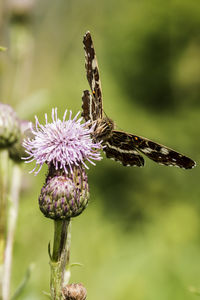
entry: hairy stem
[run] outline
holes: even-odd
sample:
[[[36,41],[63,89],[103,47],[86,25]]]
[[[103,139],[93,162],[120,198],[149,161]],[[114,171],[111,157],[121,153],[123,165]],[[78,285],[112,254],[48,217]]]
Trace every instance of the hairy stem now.
[[[3,300],[7,300],[9,299],[10,289],[10,282],[11,272],[12,260],[13,244],[16,225],[18,213],[18,209],[19,195],[21,183],[21,170],[20,165],[16,164],[13,166],[13,170],[12,179],[10,193],[9,197],[8,218],[7,224],[8,224],[7,232],[7,236],[5,254],[4,270],[3,287]]]
[[[69,234],[68,235],[70,220],[54,220],[54,239],[53,252],[50,260],[51,276],[50,286],[51,296],[52,300],[58,300],[62,299],[62,290],[63,284],[66,265],[67,261],[69,262],[69,249],[67,249]]]

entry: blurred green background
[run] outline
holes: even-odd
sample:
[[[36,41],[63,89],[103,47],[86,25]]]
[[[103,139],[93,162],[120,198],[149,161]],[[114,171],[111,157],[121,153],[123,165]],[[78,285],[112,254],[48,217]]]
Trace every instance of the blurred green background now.
[[[199,162],[200,76],[200,0],[173,0],[169,1],[153,0],[104,0],[100,1],[84,0],[37,1],[3,0],[0,7],[0,45],[7,47],[7,51],[0,54],[0,101],[10,104],[17,110],[19,117],[33,121],[35,113],[39,116],[40,122],[44,122],[44,112],[50,113],[52,108],[57,107],[61,118],[65,109],[72,109],[74,114],[81,109],[81,95],[83,90],[88,88],[84,66],[84,56],[82,37],[87,30],[91,31],[96,49],[103,89],[104,109],[109,117],[115,120],[118,127],[128,132],[144,136],[180,151]],[[88,300],[120,300],[124,299],[145,300],[190,300],[199,298],[190,291],[191,287],[200,288],[200,235],[199,168],[184,170],[161,166],[147,159],[145,168],[126,168],[115,162],[104,159],[95,167],[91,166],[89,172],[89,181],[91,194],[89,206],[82,215],[72,221],[72,239],[71,262],[81,262],[83,267],[73,267],[71,282],[81,282],[86,286],[88,293]],[[18,223],[14,248],[14,258],[12,280],[12,292],[23,278],[29,264],[34,262],[35,267],[29,282],[19,299],[47,299],[41,292],[49,290],[49,271],[47,247],[53,236],[53,222],[43,217],[38,207],[38,196],[45,179],[45,167],[36,177],[27,173],[33,166],[25,164]]]

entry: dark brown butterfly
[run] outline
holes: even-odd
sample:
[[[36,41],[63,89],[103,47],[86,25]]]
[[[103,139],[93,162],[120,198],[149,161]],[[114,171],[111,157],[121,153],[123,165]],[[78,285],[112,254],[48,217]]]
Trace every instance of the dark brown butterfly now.
[[[193,160],[163,145],[154,142],[146,138],[120,131],[114,129],[114,122],[103,114],[102,92],[98,66],[93,43],[90,32],[87,32],[84,36],[83,41],[85,53],[85,66],[88,80],[92,94],[88,90],[84,90],[82,98],[83,104],[82,106],[83,110],[82,115],[86,121],[91,121],[91,124],[96,123],[96,125],[93,136],[94,139],[103,141],[104,149],[103,149],[107,157],[121,162],[125,166],[144,166],[144,159],[140,152],[161,165],[174,166],[186,169],[191,169],[196,165]]]

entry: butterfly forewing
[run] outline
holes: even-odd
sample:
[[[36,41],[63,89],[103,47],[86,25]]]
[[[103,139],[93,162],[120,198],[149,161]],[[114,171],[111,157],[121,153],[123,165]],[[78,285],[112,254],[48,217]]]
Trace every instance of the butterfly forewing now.
[[[142,137],[131,134],[121,131],[114,130],[114,122],[108,118],[103,116],[101,81],[100,83],[99,72],[95,51],[90,32],[87,32],[84,36],[83,41],[85,53],[85,65],[87,77],[91,90],[92,94],[87,90],[83,92],[82,100],[83,102],[82,106],[83,110],[82,115],[86,121],[96,122],[96,125],[93,136],[94,140],[101,140],[107,157],[121,162],[125,166],[144,166],[144,160],[140,153],[145,155],[152,160],[160,164],[168,166],[174,166],[187,169],[191,169],[195,166],[195,162],[191,159],[169,148]]]
[[[132,135],[133,138],[138,146],[139,151],[146,155],[147,157],[156,162],[162,165],[170,166],[174,166],[185,169],[189,169],[194,168],[196,164],[193,160],[186,156],[172,149],[160,144],[154,142],[145,138],[139,137]]]
[[[138,136],[132,134],[128,134],[124,132],[113,130],[112,137],[106,141],[106,145],[107,147],[103,150],[106,152],[107,158],[110,153],[110,148],[113,149],[118,150],[119,153],[124,152],[128,154],[136,154],[136,151],[140,151],[141,153],[146,155],[147,157],[160,164],[168,166],[175,166],[186,169],[190,169],[195,166],[195,162],[191,159],[182,154],[179,153],[163,145],[154,142],[148,139]],[[108,151],[108,155],[107,154]]]
[[[98,65],[93,44],[90,32],[87,32],[84,36],[83,41],[85,53],[85,65],[87,77],[92,93],[92,94],[94,105],[93,113],[95,114],[95,118],[93,116],[93,119],[103,118],[102,117],[102,93],[101,84],[99,76],[99,72]]]

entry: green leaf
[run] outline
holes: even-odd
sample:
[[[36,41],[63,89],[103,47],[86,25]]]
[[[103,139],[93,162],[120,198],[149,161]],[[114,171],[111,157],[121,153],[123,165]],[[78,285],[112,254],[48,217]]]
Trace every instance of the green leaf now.
[[[82,267],[84,265],[80,263],[73,263],[69,265],[71,266],[69,267],[73,267],[77,266]]]
[[[47,296],[48,299],[51,299],[51,294],[45,291],[43,291],[43,293],[46,297]]]
[[[11,298],[11,300],[15,300],[18,299],[18,298],[21,294],[27,284],[27,283],[30,278],[32,272],[34,268],[34,264],[30,264],[28,268],[24,277],[14,293],[14,294]]]

